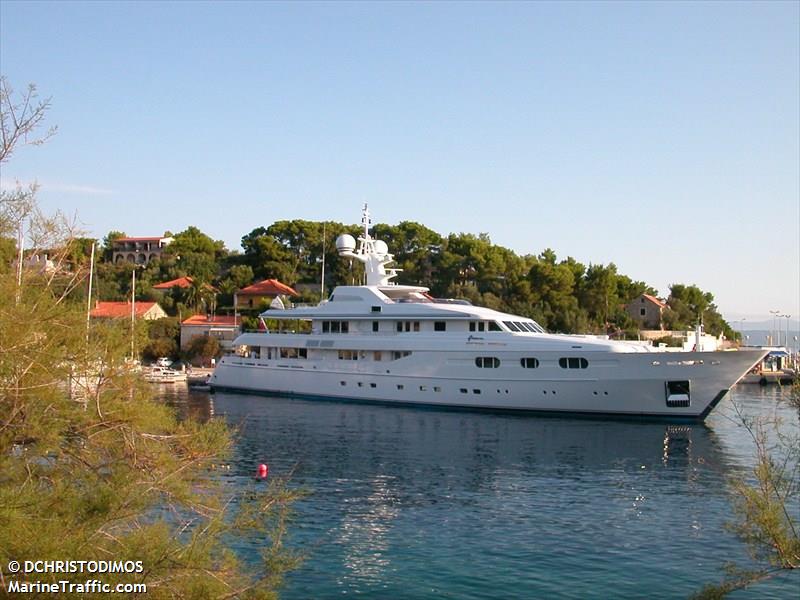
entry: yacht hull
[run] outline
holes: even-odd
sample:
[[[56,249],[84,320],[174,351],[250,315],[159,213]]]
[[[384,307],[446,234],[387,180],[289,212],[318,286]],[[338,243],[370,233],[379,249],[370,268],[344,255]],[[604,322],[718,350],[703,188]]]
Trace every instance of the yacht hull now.
[[[718,352],[585,353],[588,368],[566,369],[559,366],[559,353],[538,352],[539,367],[529,369],[521,367],[521,359],[531,352],[498,352],[499,368],[475,368],[476,352],[415,351],[413,356],[387,362],[262,360],[236,356],[224,357],[209,382],[213,388],[244,392],[326,399],[540,413],[653,418],[675,420],[703,420],[733,385],[761,359],[763,351]]]

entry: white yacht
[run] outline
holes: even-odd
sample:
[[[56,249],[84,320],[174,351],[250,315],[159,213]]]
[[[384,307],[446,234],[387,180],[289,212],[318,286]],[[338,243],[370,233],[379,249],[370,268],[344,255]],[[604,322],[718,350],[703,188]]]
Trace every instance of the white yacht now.
[[[338,254],[364,263],[365,285],[336,287],[330,297],[316,306],[266,310],[260,317],[284,324],[275,331],[244,332],[233,343],[236,352],[221,359],[210,380],[211,388],[303,397],[483,409],[703,420],[738,380],[765,356],[762,350],[715,352],[671,352],[637,343],[613,341],[593,336],[549,334],[532,319],[476,306],[462,300],[442,300],[431,297],[426,287],[393,284],[397,270],[387,266],[394,261],[385,242],[370,237],[370,216],[365,205],[362,220],[364,231],[357,241],[348,234],[336,239]]]

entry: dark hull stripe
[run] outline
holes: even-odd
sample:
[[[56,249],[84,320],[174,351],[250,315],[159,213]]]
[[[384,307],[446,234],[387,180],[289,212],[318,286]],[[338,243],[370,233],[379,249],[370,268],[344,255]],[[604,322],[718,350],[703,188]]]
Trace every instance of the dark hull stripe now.
[[[259,389],[255,390],[226,386],[211,385],[211,390],[263,396],[273,396],[287,398],[388,406],[413,407],[431,410],[460,411],[501,414],[510,414],[566,418],[636,421],[702,422],[729,390],[721,390],[701,414],[628,412],[618,412],[528,409],[472,406],[473,405],[444,404],[359,398],[301,393]]]

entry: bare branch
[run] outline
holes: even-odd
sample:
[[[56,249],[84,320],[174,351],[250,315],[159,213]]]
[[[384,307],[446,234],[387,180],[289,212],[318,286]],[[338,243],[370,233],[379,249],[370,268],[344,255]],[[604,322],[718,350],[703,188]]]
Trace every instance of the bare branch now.
[[[34,136],[35,130],[39,128],[51,106],[51,98],[37,101],[38,96],[35,85],[30,84],[18,99],[14,99],[14,91],[6,79],[0,76],[0,163],[7,161],[19,145],[39,145],[43,143],[56,133],[57,127],[51,127],[39,137]]]

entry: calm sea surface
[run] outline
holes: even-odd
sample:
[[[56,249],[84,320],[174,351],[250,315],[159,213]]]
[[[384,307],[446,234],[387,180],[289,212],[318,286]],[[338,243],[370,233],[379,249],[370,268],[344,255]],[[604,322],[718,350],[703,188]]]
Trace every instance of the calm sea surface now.
[[[213,414],[242,428],[226,481],[232,488],[250,486],[258,463],[268,463],[271,475],[294,472],[292,482],[312,492],[296,505],[296,516],[290,530],[292,544],[307,555],[304,565],[291,575],[281,597],[288,599],[329,598],[354,595],[366,598],[684,598],[708,583],[719,581],[725,561],[749,566],[747,548],[723,527],[733,517],[727,476],[747,470],[754,461],[748,433],[736,424],[731,397],[750,415],[783,415],[786,427],[798,428],[798,412],[779,402],[781,389],[739,385],[703,425],[564,419],[285,399],[250,395],[186,393],[185,388],[162,391],[166,398],[199,419]],[[734,598],[800,598],[800,576],[781,577],[735,594]],[[257,561],[258,543],[238,548],[246,558]]]

